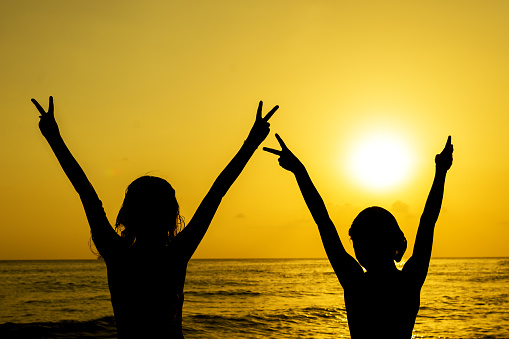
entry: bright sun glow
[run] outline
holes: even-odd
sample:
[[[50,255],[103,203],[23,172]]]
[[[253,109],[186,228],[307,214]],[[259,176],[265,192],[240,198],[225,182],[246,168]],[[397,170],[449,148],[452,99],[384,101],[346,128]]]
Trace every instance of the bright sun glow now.
[[[354,145],[349,163],[352,175],[363,185],[373,189],[387,189],[403,182],[409,175],[411,164],[411,156],[405,143],[396,136],[389,134],[371,134]]]

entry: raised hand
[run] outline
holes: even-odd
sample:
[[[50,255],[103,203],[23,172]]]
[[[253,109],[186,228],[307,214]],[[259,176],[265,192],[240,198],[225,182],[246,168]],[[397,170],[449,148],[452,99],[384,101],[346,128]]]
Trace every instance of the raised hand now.
[[[442,152],[441,153],[436,155],[435,160],[437,170],[444,171],[445,171],[449,170],[452,164],[453,158],[453,146],[451,143],[451,136],[449,136],[447,140],[446,144]]]
[[[255,122],[248,136],[247,141],[255,143],[258,146],[266,138],[270,131],[270,125],[268,121],[279,107],[278,105],[274,106],[265,117],[262,117],[262,112],[263,102],[260,100],[257,112]]]
[[[39,127],[41,132],[46,139],[59,135],[59,130],[54,115],[54,111],[53,98],[51,95],[49,98],[49,107],[47,113],[35,99],[31,99],[32,102],[36,107],[40,114],[39,119],[40,117]]]
[[[280,136],[276,133],[276,137],[281,147],[281,150],[278,150],[270,148],[264,147],[263,150],[280,156],[278,160],[281,167],[285,169],[294,173],[299,170],[304,169],[303,165],[300,161],[288,148]]]

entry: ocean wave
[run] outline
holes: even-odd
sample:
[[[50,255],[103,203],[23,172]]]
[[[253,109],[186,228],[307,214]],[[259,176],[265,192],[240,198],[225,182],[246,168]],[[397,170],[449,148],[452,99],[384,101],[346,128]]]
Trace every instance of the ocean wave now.
[[[498,267],[499,266],[509,266],[509,260],[507,259],[503,259],[497,262]]]
[[[489,275],[482,275],[474,276],[469,278],[468,281],[478,283],[482,283],[499,282],[508,281],[509,279],[509,274],[491,274]]]
[[[186,338],[206,338],[210,339],[237,338],[263,338],[270,337],[270,333],[274,333],[274,322],[269,319],[262,319],[252,316],[238,316],[218,314],[214,315],[206,314],[195,314],[185,318],[183,326]]]
[[[185,294],[189,296],[189,295],[198,296],[252,296],[258,296],[263,295],[261,294],[263,293],[246,290],[238,291],[227,291],[223,290],[213,291],[192,291],[186,290]]]
[[[58,322],[41,322],[21,324],[19,323],[8,323],[0,324],[0,338],[5,339],[48,339],[52,338],[69,339],[81,338],[86,339],[98,338],[100,339],[113,338],[117,337],[114,319],[112,316],[86,321],[79,321],[65,320]]]
[[[260,314],[251,314],[253,318],[269,322],[276,322],[280,321],[292,323],[309,323],[314,321],[318,323],[323,323],[323,320],[328,319],[333,319],[342,321],[346,321],[346,309],[341,307],[328,307],[312,306],[310,307],[297,307],[275,310],[271,312]]]
[[[504,293],[503,294],[487,296],[472,296],[471,298],[475,303],[477,305],[489,305],[490,307],[497,306],[506,305],[509,299],[508,294]]]
[[[253,310],[246,314],[241,315],[223,314],[196,314],[188,316],[184,320],[185,333],[194,334],[196,338],[222,338],[226,337],[257,338],[277,337],[282,338],[316,338],[317,331],[323,332],[324,337],[330,337],[334,334],[348,334],[346,315],[346,310],[342,308],[317,307],[292,307],[273,310]],[[192,324],[190,329],[185,323]],[[227,336],[229,332],[233,336]]]

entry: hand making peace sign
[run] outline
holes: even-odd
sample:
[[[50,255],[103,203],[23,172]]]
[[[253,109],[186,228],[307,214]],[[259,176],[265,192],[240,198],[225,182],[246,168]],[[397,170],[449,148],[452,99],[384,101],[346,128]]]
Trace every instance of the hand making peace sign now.
[[[280,156],[278,160],[281,167],[285,169],[294,173],[300,169],[304,169],[303,165],[297,157],[291,152],[282,139],[278,134],[275,134],[275,138],[276,137],[282,149],[281,150],[277,150],[270,148],[264,147],[263,150]]]
[[[279,107],[278,105],[274,106],[267,114],[265,117],[262,117],[262,111],[263,103],[264,102],[260,101],[257,111],[256,118],[255,122],[250,132],[246,141],[255,143],[257,146],[266,138],[270,131],[270,125],[268,121]]]
[[[39,119],[40,117],[39,127],[41,132],[46,139],[59,135],[59,130],[54,115],[54,111],[53,98],[51,95],[49,98],[49,107],[47,113],[35,99],[31,99],[32,103],[36,106],[40,114]]]

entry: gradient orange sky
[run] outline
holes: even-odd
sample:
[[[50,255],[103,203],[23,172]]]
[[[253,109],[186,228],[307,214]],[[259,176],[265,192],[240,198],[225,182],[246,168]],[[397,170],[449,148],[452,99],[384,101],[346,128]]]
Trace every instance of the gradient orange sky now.
[[[36,98],[46,107],[48,95],[53,95],[61,133],[101,197],[110,221],[114,221],[129,182],[147,173],[165,178],[175,187],[182,211],[188,221],[214,180],[242,144],[254,120],[258,100],[264,100],[266,109],[278,103],[281,107],[271,120],[272,132],[262,146],[277,147],[274,132],[279,133],[290,148],[303,161],[322,196],[347,250],[354,254],[347,233],[352,220],[363,208],[377,204],[392,211],[410,242],[406,257],[410,255],[417,226],[434,175],[434,157],[450,134],[455,147],[454,164],[448,176],[442,212],[435,231],[434,256],[509,256],[509,195],[508,125],[509,121],[509,1],[354,1],[258,1],[3,1],[0,12],[2,122],[0,126],[0,259],[66,259],[95,258],[88,248],[89,230],[80,201],[39,131],[37,113],[29,99]],[[292,175],[278,167],[276,157],[259,149],[226,196],[194,258],[326,257],[318,233]],[[399,184],[380,190],[363,185],[352,176],[349,161],[358,144],[373,134],[390,134],[403,142],[411,155],[411,171]]]

